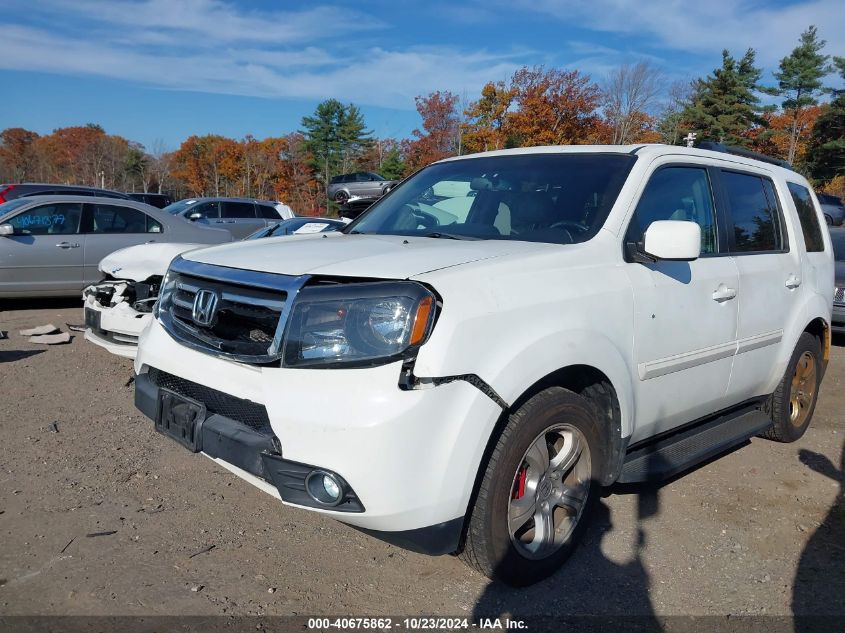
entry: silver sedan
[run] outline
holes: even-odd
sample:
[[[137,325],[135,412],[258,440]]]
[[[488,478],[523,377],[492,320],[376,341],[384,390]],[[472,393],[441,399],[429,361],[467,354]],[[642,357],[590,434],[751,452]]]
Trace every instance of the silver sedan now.
[[[0,297],[77,296],[83,288],[102,278],[97,265],[105,256],[121,248],[149,242],[183,242],[214,244],[232,241],[232,235],[226,230],[203,227],[145,204],[136,201],[84,196],[55,195],[19,198],[0,205]]]

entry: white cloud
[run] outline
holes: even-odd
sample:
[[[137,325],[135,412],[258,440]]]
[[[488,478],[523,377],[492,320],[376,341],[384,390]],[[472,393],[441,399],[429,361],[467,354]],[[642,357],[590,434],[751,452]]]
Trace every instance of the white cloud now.
[[[60,73],[83,74],[135,81],[163,88],[264,97],[284,97],[318,99],[333,97],[354,103],[412,109],[414,96],[441,89],[465,90],[474,95],[489,78],[506,76],[520,66],[520,54],[496,54],[464,51],[451,48],[411,48],[401,51],[372,48],[362,50],[354,57],[337,57],[317,47],[286,51],[231,47],[174,53],[167,50],[150,50],[146,47],[115,46],[107,41],[60,36],[38,28],[7,25],[0,41],[0,68]]]
[[[821,37],[828,40],[827,53],[845,56],[845,40],[840,36],[845,30],[845,4],[840,0],[814,0],[782,6],[760,0],[709,0],[702,2],[690,2],[682,0],[652,0],[637,2],[626,0],[592,0],[588,2],[560,0],[508,0],[508,5],[515,1],[523,11],[538,11],[552,16],[569,25],[606,32],[640,36],[640,41],[651,39],[655,46],[690,52],[718,54],[724,47],[741,55],[748,46],[756,49],[759,63],[772,67],[797,45],[800,32],[812,24],[818,25]]]

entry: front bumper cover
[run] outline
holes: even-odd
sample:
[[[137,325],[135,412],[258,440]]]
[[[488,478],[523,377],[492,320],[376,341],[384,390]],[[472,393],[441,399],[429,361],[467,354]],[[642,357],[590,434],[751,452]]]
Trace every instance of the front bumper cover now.
[[[284,502],[299,506],[320,508],[305,491],[305,480],[312,471],[327,469],[283,459],[280,442],[274,435],[212,411],[201,423],[195,449],[216,460],[221,460],[232,472],[242,471],[274,486],[278,495]],[[454,552],[458,549],[462,533],[463,516],[452,520],[429,526],[407,530],[388,531],[352,526],[374,537],[415,552],[431,555],[440,555]],[[145,373],[135,377],[135,406],[153,421],[157,416],[160,387],[156,382],[155,374]],[[350,487],[343,503],[330,509],[335,512],[357,513],[366,510]]]

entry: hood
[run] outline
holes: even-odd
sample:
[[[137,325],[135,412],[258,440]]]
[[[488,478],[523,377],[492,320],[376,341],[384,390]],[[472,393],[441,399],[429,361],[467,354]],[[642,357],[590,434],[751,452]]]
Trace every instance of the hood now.
[[[308,235],[273,238],[215,246],[188,255],[186,259],[214,265],[288,275],[316,274],[321,275],[397,279],[404,279],[425,273],[470,262],[523,252],[536,252],[539,247],[555,245],[499,240],[459,240],[383,235],[349,235],[341,233],[321,233]]]
[[[163,276],[173,258],[182,253],[199,248],[208,247],[204,244],[188,243],[146,243],[117,250],[102,259],[99,264],[99,270],[117,279],[126,279],[134,281],[143,281],[152,276]]]

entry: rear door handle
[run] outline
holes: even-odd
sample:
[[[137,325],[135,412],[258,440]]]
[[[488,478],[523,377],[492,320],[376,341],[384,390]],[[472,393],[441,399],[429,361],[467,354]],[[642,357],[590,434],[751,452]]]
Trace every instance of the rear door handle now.
[[[64,241],[56,244],[56,247],[64,249],[77,248],[81,245],[78,243],[72,243]]]
[[[737,294],[737,289],[728,287],[721,283],[718,288],[712,293],[712,299],[720,303],[735,298]]]
[[[801,284],[801,279],[797,275],[792,274],[786,279],[785,286],[789,289],[793,289],[798,288]]]

